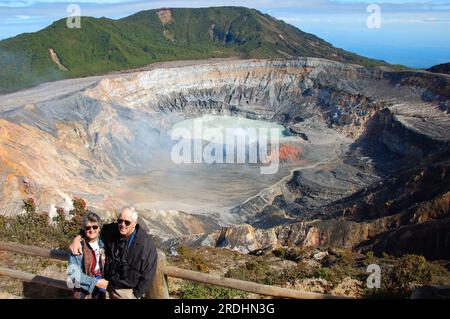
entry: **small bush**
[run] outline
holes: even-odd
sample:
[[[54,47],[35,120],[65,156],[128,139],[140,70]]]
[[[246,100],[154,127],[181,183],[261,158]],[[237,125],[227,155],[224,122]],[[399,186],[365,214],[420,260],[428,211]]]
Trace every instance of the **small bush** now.
[[[391,277],[393,288],[401,294],[410,294],[411,290],[416,286],[429,284],[432,278],[431,271],[431,267],[423,256],[411,255],[405,255],[405,256],[396,261],[393,268]]]
[[[370,251],[366,252],[365,264],[367,265],[372,264],[376,262],[376,258],[373,251]]]
[[[33,198],[29,198],[25,200],[23,200],[23,209],[24,209],[26,213],[30,214],[35,212],[36,206]]]
[[[268,284],[269,278],[270,268],[267,262],[263,259],[259,259],[257,260],[253,260],[249,261],[242,265],[234,269],[230,269],[225,276],[228,277],[243,280],[261,283]]]
[[[231,278],[254,282],[269,285],[278,285],[282,286],[289,282],[294,283],[296,279],[308,277],[308,274],[304,268],[299,266],[285,268],[282,270],[276,270],[270,267],[269,263],[263,259],[248,261],[248,262],[236,268],[228,270],[225,276]]]
[[[309,271],[304,268],[300,262],[297,266],[293,267],[285,268],[279,275],[275,281],[274,279],[274,284],[280,285],[282,286],[288,284],[286,283],[294,284],[298,280],[299,280],[312,277],[314,275]]]
[[[302,258],[306,256],[306,253],[304,249],[297,247],[287,248],[281,247],[283,248],[278,248],[273,251],[272,253],[277,257],[293,261],[298,261],[302,259]]]
[[[178,248],[177,246],[177,251],[180,256],[187,256],[188,250],[188,248],[184,246],[179,246]]]
[[[178,248],[177,246],[177,251],[182,260],[184,260],[188,264],[184,266],[187,267],[192,270],[207,273],[209,272],[210,268],[209,262],[200,254],[199,254],[194,250],[186,246],[179,246]],[[180,258],[175,258],[178,259]]]
[[[390,256],[393,263],[391,267],[383,267],[381,277],[381,288],[368,290],[366,295],[369,297],[382,298],[409,298],[413,289],[418,286],[431,284],[432,280],[433,268],[429,262],[422,256],[412,255],[406,255],[398,259],[394,259]]]
[[[192,265],[195,271],[196,270],[201,272],[208,273],[209,271],[209,267],[206,261],[201,258],[202,257],[196,256],[192,256],[191,259]]]
[[[74,236],[78,234],[81,226],[81,222],[87,210],[85,201],[80,198],[73,198],[74,209],[69,213],[74,217],[70,220],[65,220],[65,211],[61,208],[57,208],[57,216],[53,218],[53,225],[49,224],[50,219],[47,212],[36,212],[36,206],[33,199],[31,198],[23,201],[23,208],[26,213],[12,217],[0,216],[0,240],[10,241],[28,245],[41,246],[52,248],[68,249],[67,248]]]
[[[183,299],[228,299],[245,298],[247,294],[238,290],[224,288],[222,287],[190,282],[183,282],[180,289],[180,293],[179,297]]]
[[[330,269],[326,267],[322,267],[315,272],[314,277],[316,278],[320,278],[324,279],[328,281],[331,281],[332,277],[332,274]]]
[[[281,258],[285,259],[289,252],[288,249],[284,248],[277,248],[272,251],[272,253],[273,255],[279,258]]]

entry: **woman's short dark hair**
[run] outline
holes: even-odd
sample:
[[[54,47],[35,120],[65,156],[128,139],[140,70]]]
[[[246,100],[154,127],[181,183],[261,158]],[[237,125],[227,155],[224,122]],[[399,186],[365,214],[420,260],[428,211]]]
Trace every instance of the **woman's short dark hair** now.
[[[88,222],[95,223],[97,223],[101,229],[102,227],[102,221],[101,219],[96,213],[89,211],[84,217],[82,221],[82,225],[81,225],[83,229],[87,226]]]

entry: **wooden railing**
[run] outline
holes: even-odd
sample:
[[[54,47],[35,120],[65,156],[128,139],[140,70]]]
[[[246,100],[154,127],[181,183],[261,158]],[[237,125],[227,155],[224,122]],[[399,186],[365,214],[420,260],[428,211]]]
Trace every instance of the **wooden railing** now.
[[[236,279],[226,278],[222,276],[202,273],[166,265],[166,255],[162,251],[158,250],[158,256],[157,267],[154,279],[149,290],[146,294],[147,298],[165,299],[169,298],[167,277],[173,277],[196,282],[224,287],[262,295],[280,298],[311,299],[316,299],[345,298],[343,297],[302,291],[260,284]],[[5,251],[59,260],[67,261],[68,257],[68,253],[63,251],[53,250],[37,247],[10,243],[0,242],[0,251]],[[7,268],[0,268],[0,275],[6,276],[24,281],[67,290],[72,290],[67,286],[66,281],[53,278],[41,276]]]

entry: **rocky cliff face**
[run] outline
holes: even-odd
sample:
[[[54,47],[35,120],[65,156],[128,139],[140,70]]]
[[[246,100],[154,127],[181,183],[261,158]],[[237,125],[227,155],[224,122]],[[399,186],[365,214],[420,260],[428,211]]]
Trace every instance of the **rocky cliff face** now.
[[[190,233],[210,244],[245,250],[272,245],[285,245],[291,242],[301,246],[333,245],[354,247],[383,233],[394,231],[402,225],[420,223],[403,221],[420,205],[432,202],[449,191],[448,173],[450,77],[426,72],[397,72],[384,68],[367,68],[314,58],[302,58],[294,60],[248,60],[163,69],[51,83],[38,88],[3,96],[0,103],[0,190],[0,213],[13,214],[20,212],[21,200],[29,196],[35,197],[41,209],[54,212],[56,206],[68,205],[71,195],[83,196],[96,209],[105,213],[130,202],[138,206],[152,231],[164,238],[182,237]],[[249,167],[210,166],[180,167],[170,162],[169,154],[174,142],[170,138],[170,130],[176,122],[205,115],[224,115],[275,122],[284,126],[289,134],[282,142],[302,149],[302,156],[282,165],[277,176],[263,178]],[[392,234],[386,244],[377,236],[376,247],[389,247],[396,235]],[[219,229],[242,223],[250,225]],[[427,227],[425,222],[421,223],[416,229]],[[447,218],[445,212],[436,223]],[[67,90],[69,84],[77,89]]]
[[[221,230],[199,238],[197,237],[194,242],[187,240],[188,243],[199,244],[216,247],[221,247],[248,253],[260,250],[266,253],[280,247],[290,247],[297,246],[305,248],[319,248],[338,247],[351,248],[360,252],[373,251],[377,254],[387,253],[398,256],[408,253],[424,255],[427,259],[448,259],[449,245],[448,231],[450,198],[448,192],[428,202],[424,202],[416,207],[392,215],[360,221],[356,221],[346,217],[342,217],[296,222],[264,229],[255,228],[250,225],[226,227]]]

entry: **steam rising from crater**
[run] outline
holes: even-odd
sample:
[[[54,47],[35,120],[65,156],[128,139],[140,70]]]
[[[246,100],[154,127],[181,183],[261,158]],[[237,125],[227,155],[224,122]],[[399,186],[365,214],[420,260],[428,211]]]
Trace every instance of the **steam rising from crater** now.
[[[217,164],[225,163],[230,164],[237,163],[242,164],[246,163],[255,164],[259,162],[263,164],[269,164],[269,167],[261,167],[261,174],[274,174],[278,170],[279,158],[279,140],[282,135],[281,132],[286,130],[283,126],[272,123],[235,117],[225,116],[203,116],[203,117],[191,120],[186,120],[176,124],[171,131],[172,140],[180,140],[172,149],[171,155],[172,161],[178,164],[199,163],[204,162],[210,164],[216,163]],[[203,145],[205,141],[210,142],[205,146]]]

